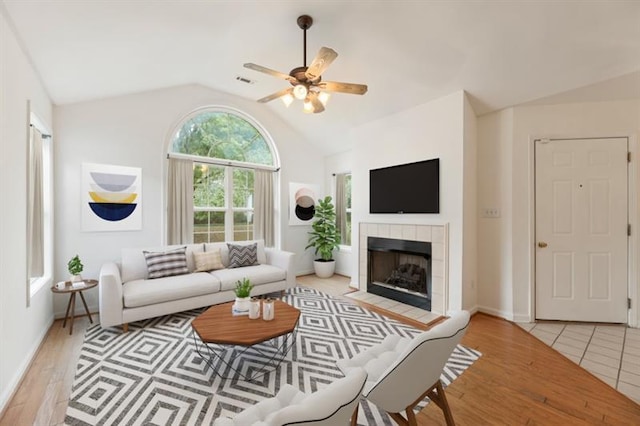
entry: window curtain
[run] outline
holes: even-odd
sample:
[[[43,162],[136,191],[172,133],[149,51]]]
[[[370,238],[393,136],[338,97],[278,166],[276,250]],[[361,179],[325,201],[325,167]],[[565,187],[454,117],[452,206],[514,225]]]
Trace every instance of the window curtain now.
[[[266,247],[274,247],[274,217],[273,213],[274,207],[273,203],[274,197],[273,173],[270,171],[256,169],[254,179],[254,237],[257,239],[264,239]]]
[[[170,158],[168,168],[168,178],[167,227],[167,240],[168,244],[187,244],[193,242],[193,227],[194,223],[193,202],[193,161],[189,160]]]
[[[28,218],[28,268],[29,278],[36,278],[44,275],[44,220],[43,179],[43,145],[41,132],[31,126],[29,149],[28,202],[27,210]]]
[[[346,198],[345,183],[346,174],[336,174],[336,198],[335,202],[336,208],[336,225],[340,233],[341,238],[341,242],[344,243],[347,232],[346,202]]]

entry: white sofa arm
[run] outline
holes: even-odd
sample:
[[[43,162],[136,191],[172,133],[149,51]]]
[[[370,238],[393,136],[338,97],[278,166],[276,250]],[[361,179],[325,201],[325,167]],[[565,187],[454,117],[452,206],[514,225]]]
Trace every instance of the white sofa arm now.
[[[294,268],[294,264],[293,260],[295,255],[294,253],[280,250],[273,248],[265,248],[265,251],[267,260],[267,264],[281,268],[286,270],[286,274],[287,288],[292,288],[296,286],[296,276],[293,269]]]
[[[121,275],[117,264],[113,263],[106,263],[101,267],[99,278],[99,304],[100,324],[104,328],[123,324],[123,296]]]

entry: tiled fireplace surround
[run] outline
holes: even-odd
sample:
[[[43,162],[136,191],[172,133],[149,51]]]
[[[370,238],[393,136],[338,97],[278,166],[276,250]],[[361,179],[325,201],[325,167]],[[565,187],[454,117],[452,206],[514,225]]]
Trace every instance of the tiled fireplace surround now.
[[[432,303],[431,313],[443,315],[445,311],[445,303],[447,292],[446,285],[448,281],[446,275],[448,258],[447,236],[448,232],[447,225],[390,224],[376,223],[360,223],[359,228],[359,286],[361,291],[366,291],[367,277],[367,237],[373,237],[399,239],[431,243],[432,257]]]

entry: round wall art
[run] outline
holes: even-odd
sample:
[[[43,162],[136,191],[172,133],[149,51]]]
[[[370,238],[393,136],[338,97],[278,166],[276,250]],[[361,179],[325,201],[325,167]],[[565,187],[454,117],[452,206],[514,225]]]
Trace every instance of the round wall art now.
[[[312,184],[290,183],[290,200],[289,225],[310,225],[315,213],[315,206],[318,199],[318,186]]]

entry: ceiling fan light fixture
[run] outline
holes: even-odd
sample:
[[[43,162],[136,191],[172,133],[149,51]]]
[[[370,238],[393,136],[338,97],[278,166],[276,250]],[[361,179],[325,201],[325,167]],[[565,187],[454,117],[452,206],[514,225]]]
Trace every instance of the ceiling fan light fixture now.
[[[326,92],[319,92],[318,94],[318,98],[322,105],[326,107],[326,105],[330,97],[330,94]]]
[[[307,97],[308,92],[307,87],[302,84],[298,84],[294,86],[293,91],[293,95],[296,99],[303,100]]]
[[[289,107],[294,100],[294,97],[289,93],[288,93],[281,97],[281,98],[286,107]]]
[[[313,106],[311,99],[307,97],[304,101],[303,107],[303,111],[306,113],[312,113],[316,110],[315,109]]]

